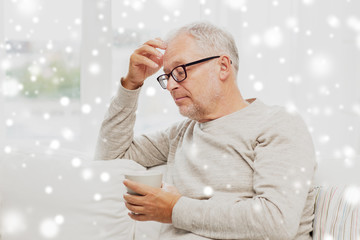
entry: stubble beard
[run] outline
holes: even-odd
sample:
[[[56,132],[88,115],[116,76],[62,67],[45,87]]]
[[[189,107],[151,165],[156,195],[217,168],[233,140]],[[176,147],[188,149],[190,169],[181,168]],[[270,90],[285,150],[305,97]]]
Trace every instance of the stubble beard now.
[[[204,91],[196,100],[192,99],[192,103],[189,104],[184,106],[180,106],[179,110],[181,115],[182,115],[196,121],[204,120],[209,114],[211,114],[216,103],[221,97],[220,86],[218,86],[218,84],[215,79],[210,79],[208,87]]]
[[[205,115],[204,114],[202,109],[199,105],[195,103],[191,103],[191,104],[184,106],[180,107],[179,112],[180,110],[180,114],[184,116],[189,118],[190,119],[198,121],[201,120],[201,116]]]

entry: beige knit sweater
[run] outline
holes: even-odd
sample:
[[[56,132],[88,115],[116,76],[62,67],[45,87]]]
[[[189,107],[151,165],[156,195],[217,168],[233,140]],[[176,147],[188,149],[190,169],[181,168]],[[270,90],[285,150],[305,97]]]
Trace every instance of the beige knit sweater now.
[[[312,182],[316,165],[312,140],[304,123],[298,115],[289,113],[280,107],[266,105],[257,99],[247,100],[252,104],[241,110],[209,122],[201,123],[191,120],[186,120],[163,131],[134,138],[133,133],[138,97],[140,89],[132,91],[120,87],[117,94],[113,99],[100,130],[95,159],[107,159],[124,158],[131,159],[147,167],[163,164],[167,164],[168,170],[166,181],[175,186],[182,195],[173,210],[172,224],[164,224],[160,238],[165,240],[178,239],[272,239],[277,240],[304,239],[309,240],[312,226],[315,193]]]

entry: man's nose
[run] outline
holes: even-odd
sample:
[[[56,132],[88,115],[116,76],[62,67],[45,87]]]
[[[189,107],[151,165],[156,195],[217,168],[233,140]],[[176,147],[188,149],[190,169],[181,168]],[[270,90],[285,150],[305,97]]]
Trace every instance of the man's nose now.
[[[167,90],[170,92],[175,89],[179,87],[179,83],[174,80],[172,76],[170,76],[167,83]]]

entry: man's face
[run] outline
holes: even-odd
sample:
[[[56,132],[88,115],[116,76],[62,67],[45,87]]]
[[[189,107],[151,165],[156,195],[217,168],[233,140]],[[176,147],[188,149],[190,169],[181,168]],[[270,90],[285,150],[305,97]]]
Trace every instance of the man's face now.
[[[198,64],[192,66],[186,67],[187,77],[183,82],[176,82],[171,76],[168,82],[167,89],[171,94],[182,115],[194,120],[201,122],[207,121],[211,115],[218,99],[220,98],[220,90],[217,72],[218,66],[216,59]],[[184,34],[176,38],[168,44],[167,48],[164,55],[164,72],[168,73],[177,66],[211,56],[204,55],[198,47],[194,39],[189,35]]]

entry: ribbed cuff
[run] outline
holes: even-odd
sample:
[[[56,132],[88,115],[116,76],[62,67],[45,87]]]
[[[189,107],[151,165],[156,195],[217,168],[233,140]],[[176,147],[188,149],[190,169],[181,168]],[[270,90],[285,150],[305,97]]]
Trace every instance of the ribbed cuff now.
[[[117,104],[118,106],[126,108],[132,108],[136,106],[138,104],[137,103],[141,89],[141,87],[135,90],[130,90],[123,87],[120,80],[119,88],[114,98],[113,102]]]
[[[177,202],[174,207],[172,213],[172,223],[175,228],[183,229],[188,231],[192,231],[193,228],[197,225],[195,221],[199,216],[196,216],[200,213],[195,210],[199,207],[199,203],[201,206],[201,201],[199,200],[189,198],[182,196]]]

